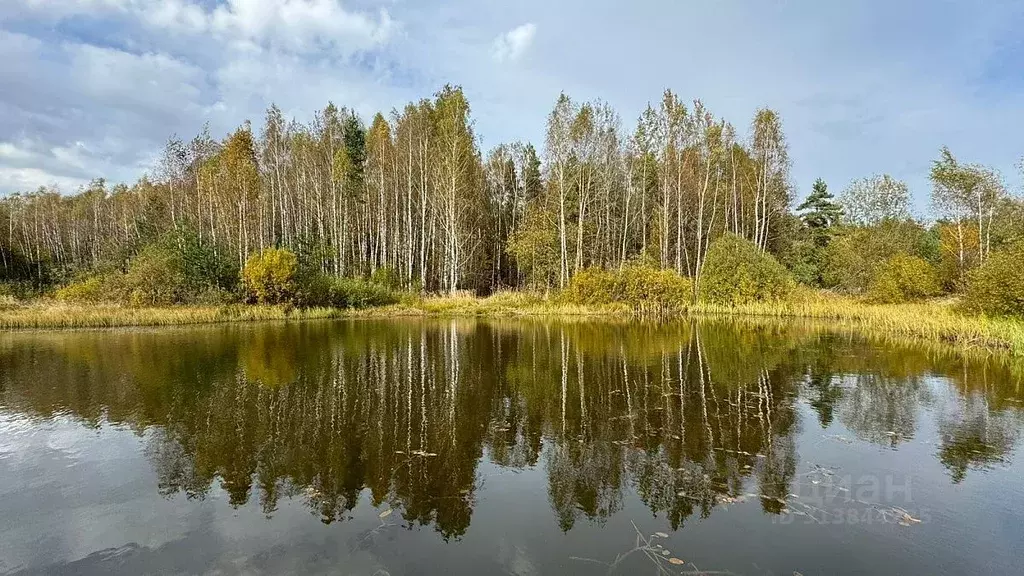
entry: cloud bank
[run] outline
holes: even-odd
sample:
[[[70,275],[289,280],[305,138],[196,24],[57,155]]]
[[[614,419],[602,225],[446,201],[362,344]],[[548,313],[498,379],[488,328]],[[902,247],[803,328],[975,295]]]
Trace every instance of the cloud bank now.
[[[446,82],[465,87],[484,149],[506,140],[526,139],[542,145],[545,118],[561,90],[580,100],[601,98],[619,110],[627,133],[641,110],[669,87],[685,98],[699,98],[743,132],[758,106],[778,108],[790,142],[794,183],[803,195],[818,176],[838,190],[854,178],[885,171],[908,182],[920,208],[928,194],[927,171],[940,146],[947,145],[964,160],[992,164],[1017,185],[1015,162],[1024,154],[1024,47],[1018,33],[1024,22],[1024,3],[1008,0],[978,3],[941,1],[831,3],[797,0],[778,5],[727,0],[706,6],[641,0],[625,4],[609,0],[527,1],[500,7],[459,0],[23,0],[0,5],[0,194],[57,183],[66,193],[96,177],[131,182],[149,170],[172,133],[188,139],[206,124],[218,138],[248,118],[258,125],[271,101],[289,116],[305,122],[329,101],[352,108],[365,117],[430,95]]]

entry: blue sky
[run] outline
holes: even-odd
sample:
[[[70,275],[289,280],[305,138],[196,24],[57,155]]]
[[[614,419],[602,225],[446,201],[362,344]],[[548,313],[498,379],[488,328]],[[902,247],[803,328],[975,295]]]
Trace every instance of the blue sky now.
[[[269,102],[276,102],[288,115],[304,122],[329,100],[368,116],[432,94],[446,82],[462,85],[470,99],[483,149],[517,138],[542,144],[545,119],[560,90],[579,100],[602,99],[615,106],[629,131],[641,109],[669,87],[686,99],[698,98],[744,133],[757,107],[769,106],[782,112],[793,162],[793,182],[802,197],[819,176],[838,192],[854,178],[885,172],[907,181],[922,212],[927,205],[929,164],[946,144],[963,160],[989,164],[1001,171],[1013,191],[1020,189],[1019,161],[1024,149],[1024,1],[866,0],[854,2],[585,0],[496,2],[401,0],[5,0],[0,7],[0,193],[54,184],[69,193],[95,176],[129,183],[152,168],[156,155],[172,133],[189,139],[207,122],[218,137],[248,118],[258,125]]]

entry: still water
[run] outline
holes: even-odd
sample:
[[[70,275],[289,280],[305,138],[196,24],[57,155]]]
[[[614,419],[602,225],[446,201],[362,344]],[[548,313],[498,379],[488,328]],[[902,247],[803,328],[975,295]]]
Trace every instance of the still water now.
[[[1024,397],[1019,368],[998,358],[966,358],[938,350],[787,325],[668,324],[486,320],[355,320],[172,329],[0,334],[0,574],[682,574],[1021,574],[1018,552],[1024,544],[1024,466],[1017,451],[1024,425]]]

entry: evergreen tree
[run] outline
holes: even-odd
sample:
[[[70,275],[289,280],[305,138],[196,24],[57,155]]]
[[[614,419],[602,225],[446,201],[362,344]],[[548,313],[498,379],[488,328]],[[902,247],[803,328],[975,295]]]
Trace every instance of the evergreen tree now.
[[[830,229],[838,224],[842,215],[842,209],[828,190],[825,182],[820,178],[815,181],[811,193],[805,201],[798,207],[798,211],[802,212],[801,219],[806,227],[810,229],[817,245],[822,246],[828,243]]]

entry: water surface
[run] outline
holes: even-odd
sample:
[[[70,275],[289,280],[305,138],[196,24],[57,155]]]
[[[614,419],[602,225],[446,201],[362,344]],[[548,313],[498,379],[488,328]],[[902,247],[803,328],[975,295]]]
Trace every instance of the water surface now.
[[[725,572],[741,574],[1020,574],[1016,553],[1024,541],[1024,469],[1015,454],[1024,424],[1024,391],[1013,366],[997,358],[964,358],[944,351],[784,325],[668,324],[486,320],[353,320],[165,329],[0,334],[0,574],[603,574]]]

